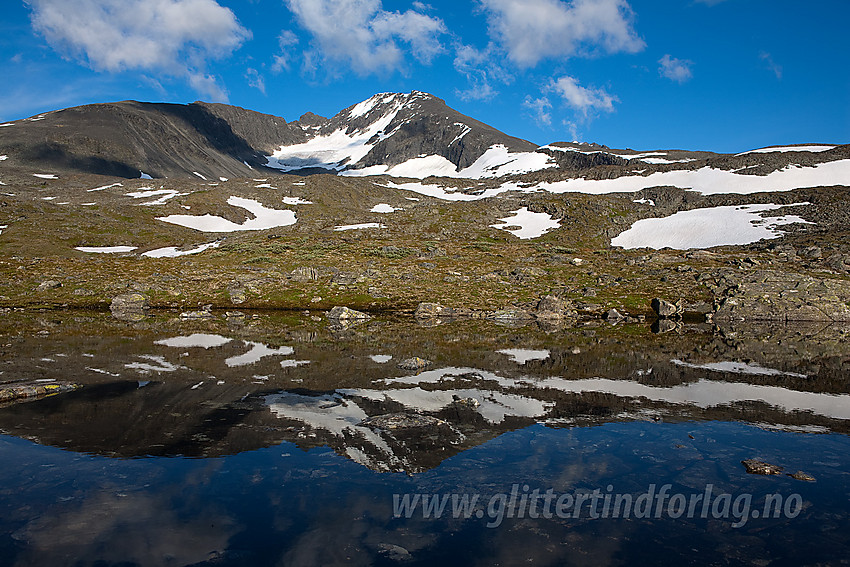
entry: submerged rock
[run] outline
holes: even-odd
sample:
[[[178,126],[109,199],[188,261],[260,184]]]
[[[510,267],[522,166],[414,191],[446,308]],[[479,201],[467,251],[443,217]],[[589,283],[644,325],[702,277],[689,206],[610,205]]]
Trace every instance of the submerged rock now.
[[[786,475],[797,480],[812,482],[816,480],[814,477],[802,471],[797,471],[797,472]]]
[[[447,423],[442,420],[434,417],[410,412],[401,412],[376,416],[364,419],[361,423],[362,425],[379,429],[391,430],[402,429],[411,429],[438,426]]]
[[[780,475],[784,467],[773,465],[757,459],[748,459],[741,461],[745,468],[747,473],[751,474],[768,475]]]

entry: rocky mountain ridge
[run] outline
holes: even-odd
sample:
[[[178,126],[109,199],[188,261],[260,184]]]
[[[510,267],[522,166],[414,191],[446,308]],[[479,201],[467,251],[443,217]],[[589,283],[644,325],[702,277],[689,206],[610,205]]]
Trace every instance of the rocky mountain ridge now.
[[[212,180],[284,173],[334,173],[349,176],[384,175],[406,178],[436,177],[486,179],[512,177],[533,181],[558,180],[580,176],[597,180],[707,167],[748,175],[764,175],[791,165],[810,166],[847,157],[850,146],[813,144],[761,149],[733,155],[677,150],[638,151],[612,149],[602,145],[558,142],[543,146],[511,136],[450,108],[443,100],[423,92],[406,93],[382,93],[347,108],[328,119],[308,112],[294,121],[229,105],[197,102],[188,105],[129,101],[88,105],[51,112],[5,124],[0,130],[0,155],[6,156],[5,169],[43,169],[55,174],[77,173],[107,175],[126,178],[198,178]]]

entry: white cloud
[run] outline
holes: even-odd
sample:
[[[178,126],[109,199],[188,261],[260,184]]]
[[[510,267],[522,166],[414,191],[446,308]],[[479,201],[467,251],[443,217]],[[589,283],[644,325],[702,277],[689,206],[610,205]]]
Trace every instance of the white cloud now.
[[[266,94],[266,90],[264,77],[257,70],[253,68],[247,68],[245,76],[248,81],[249,86],[257,89],[264,95]]]
[[[610,53],[623,52],[634,53],[643,49],[646,45],[633,28],[633,13],[626,0],[573,0],[569,3],[561,0],[479,0],[488,15],[490,35],[504,47],[511,61],[522,67],[534,67],[541,59],[570,57],[579,54],[586,54],[601,50]]]
[[[688,60],[682,60],[671,57],[669,54],[665,54],[658,62],[660,66],[659,73],[665,77],[681,84],[691,79],[693,75],[691,69],[693,62]]]
[[[281,32],[278,38],[280,53],[273,57],[273,63],[271,69],[273,73],[279,73],[284,70],[289,71],[291,57],[290,48],[298,44],[299,40],[296,34],[291,31],[285,30]]]
[[[782,79],[783,72],[782,67],[775,62],[770,54],[766,52],[761,52],[759,56],[761,60],[763,60],[767,66],[775,75],[777,79]]]
[[[549,83],[546,90],[560,96],[568,106],[580,113],[587,120],[594,112],[614,112],[614,103],[619,101],[616,97],[607,93],[604,89],[597,89],[590,87],[582,87],[574,77],[564,76]]]
[[[428,63],[444,49],[438,38],[447,30],[442,20],[411,10],[404,12],[384,11],[381,0],[286,0],[287,5],[297,18],[301,26],[313,35],[313,50],[305,53],[305,69],[317,68],[320,62],[328,63],[337,68],[348,67],[360,75],[379,74],[404,69],[406,50],[421,62]]]
[[[454,68],[466,78],[470,86],[465,90],[457,90],[456,94],[464,101],[475,100],[489,100],[499,94],[493,83],[509,84],[514,79],[498,62],[501,58],[498,48],[491,42],[485,49],[480,50],[472,46],[460,44],[456,48],[456,55],[454,61]]]
[[[528,95],[523,103],[523,107],[529,110],[536,123],[540,126],[551,126],[551,115],[550,111],[552,107],[550,100],[546,97],[534,98]]]
[[[33,28],[44,37],[52,47],[67,57],[83,60],[89,66],[97,71],[116,72],[135,70],[184,78],[199,91],[221,99],[227,96],[213,77],[205,73],[207,60],[229,55],[250,37],[250,32],[241,26],[232,11],[213,0],[26,0],[32,10],[31,19]]]

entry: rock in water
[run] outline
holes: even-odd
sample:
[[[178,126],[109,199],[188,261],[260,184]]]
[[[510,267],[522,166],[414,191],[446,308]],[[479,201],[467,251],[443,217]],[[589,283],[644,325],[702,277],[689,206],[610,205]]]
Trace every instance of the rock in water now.
[[[370,319],[371,315],[342,306],[335,306],[327,314],[327,318],[332,321],[344,322],[359,321]]]
[[[361,425],[374,428],[387,430],[410,429],[428,427],[432,427],[445,424],[443,420],[431,416],[423,415],[411,412],[400,412],[398,413],[386,414],[367,418],[362,421]]]
[[[418,319],[428,319],[441,317],[451,317],[453,314],[453,310],[437,303],[424,302],[419,304],[414,315]]]
[[[543,320],[558,320],[574,316],[577,314],[569,302],[554,295],[545,295],[538,303],[536,317]]]
[[[778,475],[782,473],[783,468],[779,466],[770,464],[757,459],[749,459],[741,461],[746,468],[746,472],[750,474],[769,475]]]
[[[660,298],[655,298],[651,300],[651,307],[656,314],[661,318],[672,318],[681,315],[683,308],[681,305],[675,304]]]
[[[140,321],[144,319],[149,308],[148,298],[141,293],[135,292],[134,293],[122,294],[115,297],[110,304],[110,310],[113,316],[117,319],[125,321]]]
[[[802,471],[798,471],[787,475],[792,478],[803,481],[814,482],[816,479],[812,476]]]

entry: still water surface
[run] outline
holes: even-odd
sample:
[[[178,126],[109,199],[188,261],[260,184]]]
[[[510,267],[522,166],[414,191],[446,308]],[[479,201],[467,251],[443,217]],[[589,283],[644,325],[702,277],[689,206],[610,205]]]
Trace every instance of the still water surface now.
[[[6,313],[0,321],[1,382],[45,380],[70,381],[81,387],[69,393],[0,406],[0,565],[554,565],[834,565],[850,556],[850,441],[850,357],[846,328],[717,328],[690,325],[659,335],[644,327],[592,323],[562,328],[502,327],[483,322],[458,321],[428,328],[391,318],[333,330],[322,321],[271,313],[189,322],[164,313],[135,324],[121,323],[99,313]],[[785,468],[780,475],[749,475],[740,461],[755,458]],[[425,370],[404,370],[397,364],[416,355],[432,362]],[[787,476],[803,470],[814,482]]]

